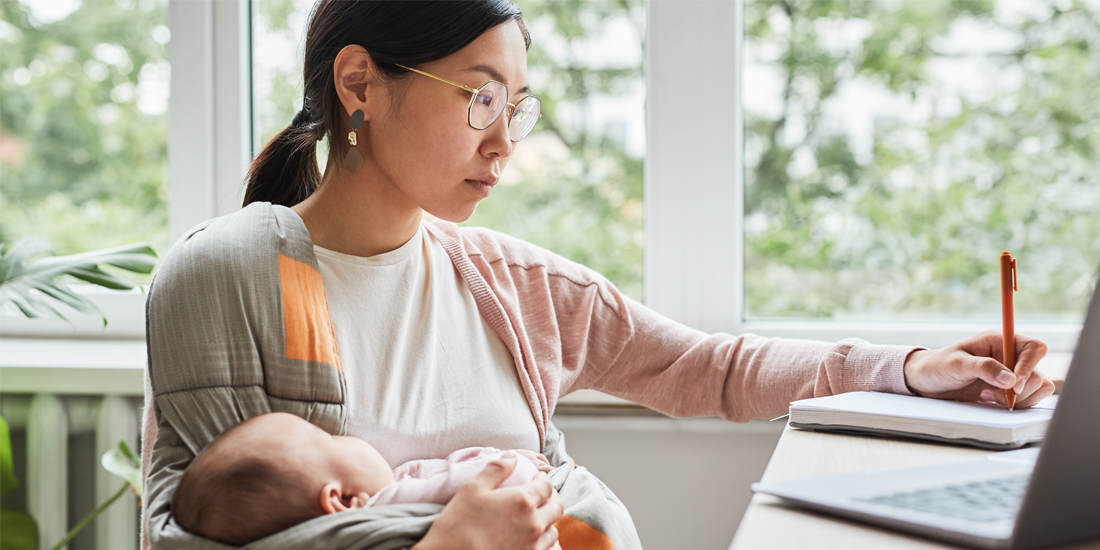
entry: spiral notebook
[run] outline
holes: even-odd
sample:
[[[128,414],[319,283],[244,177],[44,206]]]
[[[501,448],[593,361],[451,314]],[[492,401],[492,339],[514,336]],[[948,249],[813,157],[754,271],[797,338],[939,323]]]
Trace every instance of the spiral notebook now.
[[[851,392],[832,396],[795,401],[790,406],[790,423],[793,427],[818,431],[919,439],[998,450],[1014,449],[1042,440],[1053,413],[1057,397],[1049,398],[1028,409],[1010,410],[1000,405],[985,403],[969,403],[873,392]]]

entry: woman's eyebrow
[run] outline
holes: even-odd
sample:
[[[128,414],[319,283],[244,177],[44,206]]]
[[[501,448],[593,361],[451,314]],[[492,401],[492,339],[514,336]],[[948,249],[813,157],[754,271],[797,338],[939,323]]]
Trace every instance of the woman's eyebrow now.
[[[477,65],[464,70],[464,72],[471,71],[475,71],[482,72],[490,76],[494,80],[505,83],[505,79],[503,75],[493,67],[486,65]],[[526,84],[525,86],[513,93],[522,94],[526,94],[530,92],[531,88],[529,84]]]

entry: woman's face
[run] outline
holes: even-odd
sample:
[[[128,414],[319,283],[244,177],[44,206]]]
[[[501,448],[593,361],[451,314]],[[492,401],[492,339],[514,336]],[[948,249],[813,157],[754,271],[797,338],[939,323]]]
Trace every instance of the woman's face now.
[[[422,75],[412,75],[410,80],[392,88],[388,108],[368,125],[369,155],[379,176],[387,180],[407,200],[436,217],[458,223],[469,218],[480,201],[488,196],[496,184],[516,145],[507,138],[507,120],[503,114],[485,130],[476,130],[468,124],[468,109],[472,93]],[[477,89],[491,79],[507,85],[510,103],[517,104],[528,92],[525,42],[516,21],[509,21],[491,29],[461,50],[443,59],[416,67],[426,72]]]

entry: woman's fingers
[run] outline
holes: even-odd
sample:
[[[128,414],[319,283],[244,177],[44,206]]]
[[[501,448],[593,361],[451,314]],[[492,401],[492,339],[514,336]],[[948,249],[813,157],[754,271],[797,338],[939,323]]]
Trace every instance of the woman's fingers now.
[[[991,358],[975,357],[969,362],[969,377],[980,379],[988,384],[999,388],[1006,389],[1012,388],[1018,380],[1017,376],[1000,362]]]
[[[539,472],[532,480],[532,481],[520,486],[523,492],[531,497],[533,508],[541,508],[552,497],[557,495],[545,472]]]
[[[488,550],[547,550],[554,547],[559,535],[554,525],[562,516],[564,509],[562,502],[545,473],[539,473],[528,483],[512,487],[499,488],[500,483],[513,472],[518,456],[513,453],[507,453],[509,457],[491,461],[479,475],[462,485],[434,522],[423,540],[425,547]]]
[[[536,545],[537,550],[552,550],[557,547],[560,550],[560,546],[558,544],[558,539],[559,535],[557,529],[552,524],[549,529],[547,529],[539,539]]]
[[[1035,405],[1040,401],[1053,394],[1055,387],[1053,382],[1040,372],[1034,372],[1026,382],[1022,391],[1018,392],[1014,408],[1019,409],[1027,408]],[[1005,394],[1002,389],[986,385],[981,392],[981,401],[992,402],[1007,406]]]
[[[536,520],[541,524],[551,526],[559,520],[564,514],[564,503],[556,491],[552,491],[554,492],[536,512]]]
[[[1053,394],[1055,387],[1053,381],[1048,378],[1040,372],[1035,372],[1029,379],[1023,391],[1019,393],[1016,408],[1025,408],[1033,406]]]
[[[1004,365],[1002,334],[998,331],[988,331],[948,347],[935,350],[918,350],[908,355],[903,366],[906,384],[913,391],[921,396],[968,401],[979,400],[1007,405],[1005,390],[1015,390],[1017,398],[1015,408],[1027,408],[1053,393],[1053,383],[1036,369],[1038,362],[1046,355],[1047,347],[1042,341],[1023,335],[1016,335],[1016,360],[1013,370]]]
[[[518,458],[514,453],[506,451],[502,457],[489,463],[476,477],[469,482],[491,490],[499,487],[511,474],[515,469]]]
[[[980,400],[985,402],[996,403],[1007,407],[1006,397],[1004,391],[998,388],[986,386],[982,391]]]
[[[1018,394],[1024,390],[1024,386],[1027,380],[1035,370],[1039,361],[1047,354],[1047,347],[1045,343],[1039,340],[1023,335],[1016,335],[1015,339],[1016,347],[1016,361],[1013,370],[1019,379],[1015,388]]]

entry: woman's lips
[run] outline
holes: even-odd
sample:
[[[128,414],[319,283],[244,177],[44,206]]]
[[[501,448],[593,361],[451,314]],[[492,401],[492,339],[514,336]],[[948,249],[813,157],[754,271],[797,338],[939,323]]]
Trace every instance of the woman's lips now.
[[[484,198],[487,198],[490,194],[492,189],[496,183],[496,178],[492,179],[468,179],[464,180],[466,184],[470,185],[476,192]]]

